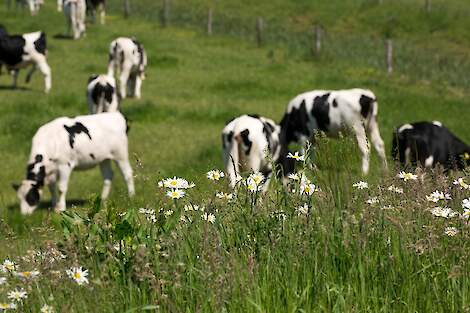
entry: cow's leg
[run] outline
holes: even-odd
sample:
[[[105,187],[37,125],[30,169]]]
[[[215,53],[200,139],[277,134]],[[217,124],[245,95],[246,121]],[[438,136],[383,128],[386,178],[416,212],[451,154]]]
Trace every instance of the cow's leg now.
[[[139,99],[141,98],[141,93],[142,79],[140,75],[137,75],[135,79],[135,85],[134,87],[135,93],[134,93],[136,98]]]
[[[123,64],[122,69],[120,75],[120,90],[121,98],[124,99],[127,97],[127,86],[130,74],[130,72],[132,65],[127,61],[126,60]]]
[[[383,139],[381,137],[378,125],[376,118],[376,116],[372,116],[370,120],[368,126],[368,131],[370,138],[370,140],[380,159],[382,163],[383,168],[387,170],[387,162],[384,145]]]
[[[100,168],[102,176],[104,181],[103,183],[103,187],[101,197],[102,201],[103,200],[107,199],[110,192],[111,186],[112,185],[113,173],[111,163],[109,159],[104,161],[100,164]]]
[[[45,82],[45,93],[49,92],[51,88],[51,70],[48,64],[45,56],[41,54],[39,54],[35,56],[35,61],[39,69],[44,76]]]
[[[59,213],[65,211],[66,207],[66,195],[68,187],[69,178],[72,171],[72,167],[71,166],[67,164],[67,165],[59,165],[58,182],[59,200],[56,204],[54,210]]]
[[[51,195],[51,199],[52,207],[56,208],[55,207],[57,202],[57,189],[56,182],[55,180],[48,183],[48,187]]]
[[[134,182],[133,177],[133,172],[128,159],[124,158],[125,159],[116,160],[116,162],[122,174],[127,186],[129,196],[131,197],[134,196],[135,192]]]
[[[31,78],[34,72],[35,72],[37,68],[36,64],[33,64],[31,67],[31,68],[28,72],[25,79],[25,83],[27,83],[28,84],[31,80]]]
[[[57,0],[57,10],[58,12],[62,12],[63,6],[63,0]]]
[[[19,70],[17,69],[13,69],[11,72],[12,77],[13,79],[12,88],[15,89],[17,88],[17,83],[19,72]]]
[[[355,133],[359,148],[362,158],[362,170],[363,174],[367,174],[369,170],[369,145],[367,141],[366,133],[364,127],[362,123],[356,123],[353,127],[354,133]]]

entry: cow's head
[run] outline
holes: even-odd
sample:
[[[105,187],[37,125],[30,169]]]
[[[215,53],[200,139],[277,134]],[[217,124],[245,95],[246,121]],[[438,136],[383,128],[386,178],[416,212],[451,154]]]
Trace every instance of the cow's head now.
[[[16,190],[18,198],[20,202],[21,213],[25,215],[32,214],[39,204],[41,195],[42,193],[42,189],[40,185],[36,181],[28,180],[23,180],[21,185],[13,184],[13,188]]]

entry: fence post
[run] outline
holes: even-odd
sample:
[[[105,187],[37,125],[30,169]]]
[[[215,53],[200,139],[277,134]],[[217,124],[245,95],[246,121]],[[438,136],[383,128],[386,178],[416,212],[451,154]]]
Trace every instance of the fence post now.
[[[259,47],[262,45],[263,41],[263,35],[264,23],[262,17],[258,17],[257,19],[256,28],[257,39],[257,43]]]
[[[213,12],[212,8],[209,8],[208,12],[207,23],[207,33],[208,35],[212,35],[212,31],[213,17]]]
[[[130,3],[129,1],[131,0],[124,0],[124,17],[127,18],[130,16]]]
[[[321,26],[317,25],[316,24],[313,30],[313,40],[314,38],[313,48],[312,50],[314,55],[318,55],[319,54],[321,50],[321,46],[322,32]]]
[[[425,8],[426,12],[431,12],[431,0],[425,0]]]
[[[387,70],[387,74],[390,75],[393,73],[393,44],[392,39],[388,38],[390,39],[386,39],[386,60]]]
[[[163,0],[163,5],[161,15],[161,23],[163,27],[167,27],[169,24],[170,0]]]

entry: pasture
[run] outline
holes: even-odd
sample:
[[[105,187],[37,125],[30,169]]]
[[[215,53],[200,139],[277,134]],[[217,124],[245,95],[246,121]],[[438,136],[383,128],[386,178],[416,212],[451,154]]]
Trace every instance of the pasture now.
[[[17,311],[37,313],[45,303],[54,307],[56,312],[466,312],[470,311],[469,230],[466,219],[436,217],[429,209],[441,204],[462,213],[462,200],[470,196],[470,191],[451,184],[455,178],[464,177],[467,173],[453,173],[447,178],[438,171],[419,173],[419,180],[406,182],[396,177],[398,172],[391,161],[389,173],[382,173],[374,152],[369,176],[361,176],[358,150],[352,138],[331,139],[319,138],[312,160],[298,165],[320,189],[311,196],[299,195],[297,184],[285,189],[277,180],[266,195],[250,194],[242,186],[232,201],[215,197],[216,192],[230,192],[225,178],[216,183],[205,178],[207,170],[222,169],[220,132],[228,119],[246,113],[257,113],[279,122],[290,98],[301,92],[313,89],[369,88],[378,96],[380,129],[389,155],[392,130],[401,123],[424,120],[440,120],[469,144],[468,62],[462,61],[470,46],[468,35],[461,32],[469,6],[455,0],[437,32],[418,25],[427,18],[411,20],[415,10],[397,13],[398,33],[408,40],[396,72],[389,78],[379,61],[372,61],[366,38],[373,38],[383,31],[366,17],[386,14],[374,6],[360,18],[345,18],[333,27],[338,34],[360,39],[350,47],[331,44],[320,58],[311,58],[306,51],[296,50],[296,43],[269,41],[259,48],[248,37],[216,33],[209,37],[200,29],[177,23],[164,29],[142,9],[146,1],[135,7],[135,16],[123,20],[117,3],[112,2],[106,26],[89,25],[86,37],[77,41],[60,38],[66,29],[63,15],[55,11],[55,3],[48,1],[37,16],[0,7],[0,20],[11,34],[42,30],[48,34],[48,60],[52,70],[52,92],[44,96],[42,76],[37,72],[29,85],[24,84],[25,71],[20,72],[19,89],[10,90],[11,78],[5,72],[0,77],[0,262],[8,258],[18,263],[21,271],[39,270],[39,278],[26,282],[7,273],[0,273],[8,281],[0,286],[0,303],[7,302],[7,292],[22,287],[29,293]],[[24,178],[32,137],[39,126],[58,116],[87,114],[86,83],[89,76],[106,72],[109,43],[118,36],[136,36],[144,45],[149,57],[141,100],[125,99],[121,109],[130,121],[129,143],[137,196],[129,201],[123,181],[117,170],[109,201],[102,205],[95,199],[101,190],[100,170],[73,173],[69,186],[67,214],[59,215],[49,211],[49,192],[44,193],[41,206],[32,216],[21,217],[12,184]],[[172,201],[158,185],[161,178],[180,176],[196,184],[184,198]],[[65,275],[65,269],[79,265],[89,270],[89,284],[79,286]],[[294,17],[307,7],[292,3],[278,10],[259,10],[280,18],[291,10]],[[425,197],[436,190],[450,193],[452,199],[433,203]],[[49,262],[50,254],[59,250],[68,257]],[[438,68],[427,51],[437,51],[442,62]],[[351,186],[362,179],[368,182],[370,188],[361,190]],[[340,9],[357,8],[349,2],[333,1]],[[155,209],[155,220],[143,213],[138,208]],[[455,227],[459,232],[454,236],[445,235],[446,227]],[[308,203],[308,214],[295,209]],[[248,20],[250,10],[244,10],[240,20]],[[403,193],[387,190],[392,185],[403,189]],[[31,255],[31,250],[41,251],[45,258]],[[333,14],[333,7],[324,6],[325,14]],[[214,223],[207,220],[209,212],[216,217]],[[285,28],[301,32],[294,24]],[[195,205],[204,206],[206,211],[195,210]],[[334,19],[327,15],[324,24]]]

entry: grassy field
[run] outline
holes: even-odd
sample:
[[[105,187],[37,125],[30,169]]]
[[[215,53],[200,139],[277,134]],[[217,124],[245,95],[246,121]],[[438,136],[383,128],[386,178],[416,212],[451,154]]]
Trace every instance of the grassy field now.
[[[320,140],[314,156],[315,164],[304,164],[307,176],[322,189],[310,197],[298,194],[299,185],[286,189],[276,182],[267,196],[253,195],[241,188],[232,202],[215,198],[216,191],[228,191],[226,182],[213,183],[204,176],[208,170],[222,167],[220,133],[227,119],[245,113],[258,113],[279,121],[290,98],[309,89],[362,87],[372,89],[379,98],[379,124],[389,151],[392,128],[404,122],[439,119],[465,141],[470,142],[468,130],[468,54],[470,47],[468,14],[470,7],[465,1],[435,1],[431,15],[424,15],[420,1],[395,1],[378,8],[374,1],[318,1],[317,8],[308,1],[276,1],[276,7],[263,0],[251,11],[245,2],[217,2],[217,10],[236,17],[241,30],[218,32],[208,38],[192,17],[202,15],[208,2],[194,1],[188,15],[175,15],[185,8],[182,1],[174,5],[174,26],[165,29],[156,24],[158,5],[144,12],[140,3],[134,6],[135,17],[123,20],[113,1],[107,26],[90,25],[86,38],[76,41],[58,38],[65,32],[65,21],[49,2],[36,18],[0,7],[0,20],[12,34],[42,29],[48,33],[49,59],[53,75],[52,94],[43,95],[43,79],[38,72],[29,86],[21,82],[18,90],[10,90],[10,76],[0,75],[0,154],[2,161],[0,185],[0,262],[7,258],[18,262],[21,270],[37,269],[42,273],[37,280],[25,282],[7,273],[7,284],[0,284],[0,304],[7,300],[7,291],[23,287],[29,294],[18,312],[37,312],[46,302],[60,312],[466,312],[470,311],[469,252],[469,231],[465,220],[458,218],[446,219],[433,216],[427,209],[439,205],[427,201],[425,197],[436,189],[450,193],[453,199],[441,204],[463,213],[460,202],[470,194],[452,185],[452,179],[430,172],[416,181],[399,181],[393,163],[388,174],[381,173],[374,154],[372,172],[367,178],[360,175],[358,151],[351,139]],[[58,116],[87,114],[85,91],[88,75],[106,71],[108,45],[116,36],[135,36],[144,44],[150,59],[141,100],[125,100],[122,110],[131,121],[130,146],[136,178],[137,197],[128,201],[121,175],[116,175],[110,200],[103,207],[93,203],[102,186],[99,170],[73,173],[68,194],[68,214],[60,216],[50,212],[47,191],[41,208],[31,217],[20,217],[16,196],[9,184],[23,179],[32,136],[40,125]],[[312,60],[304,39],[288,40],[273,35],[263,48],[257,48],[247,31],[253,17],[262,13],[274,27],[286,22],[286,34],[302,34],[318,19],[330,32],[323,55]],[[397,57],[397,72],[388,78],[383,69],[382,35],[389,25],[380,18],[393,9],[397,21],[393,33],[405,52]],[[158,180],[178,175],[196,183],[184,199],[172,202],[157,185]],[[90,284],[79,286],[65,276],[64,269],[81,265],[89,270]],[[205,220],[202,212],[182,209],[189,203],[203,206],[217,217],[214,224]],[[52,263],[32,254],[29,250],[41,251],[49,257],[57,248],[68,257]],[[156,209],[156,223],[147,221],[138,208]],[[358,190],[351,186],[359,180],[368,180],[370,189]],[[445,227],[456,227],[460,233],[452,237],[444,234]],[[311,209],[307,215],[295,210],[306,202]],[[403,194],[386,190],[392,184],[405,189]]]

